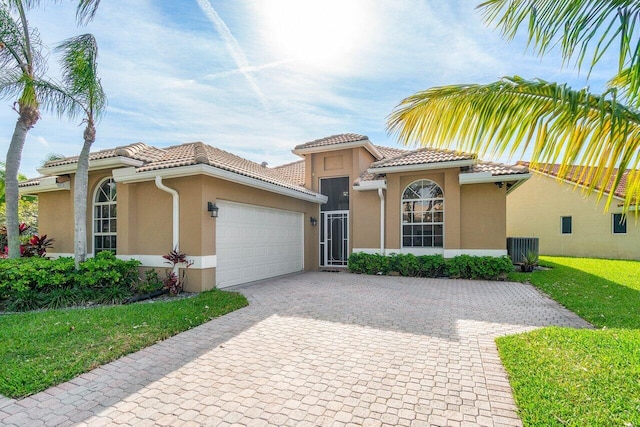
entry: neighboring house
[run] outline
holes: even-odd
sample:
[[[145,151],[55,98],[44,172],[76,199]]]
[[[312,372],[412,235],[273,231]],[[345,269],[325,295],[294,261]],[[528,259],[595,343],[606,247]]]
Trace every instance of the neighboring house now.
[[[625,199],[627,170],[617,188],[613,189],[613,200],[609,208],[605,210],[607,195],[612,191],[610,179],[607,184],[606,193],[599,201],[597,190],[587,196],[584,191],[589,182],[579,181],[580,171],[579,167],[573,167],[567,180],[559,180],[557,176],[560,165],[547,165],[532,169],[533,177],[508,196],[507,201],[507,236],[512,237],[538,237],[540,254],[566,256],[629,259],[640,259],[640,228],[631,214],[628,222],[622,214],[622,204]],[[521,162],[523,166],[529,167],[529,163]]]
[[[188,272],[187,290],[200,291],[216,286],[224,287],[302,270],[334,269],[346,266],[349,254],[356,251],[393,253],[440,254],[449,257],[464,253],[495,255],[506,255],[506,194],[529,177],[526,167],[481,162],[472,155],[450,151],[429,149],[405,150],[376,146],[365,136],[345,133],[297,145],[293,152],[304,159],[272,169],[199,142],[185,144],[162,149],[139,143],[93,153],[90,157],[88,224],[88,247],[92,253],[109,249],[122,258],[137,258],[144,266],[163,267],[163,255],[176,245],[195,262]],[[39,195],[39,229],[56,239],[56,255],[71,255],[73,251],[73,229],[72,189],[77,157],[47,162],[39,171],[45,176],[22,184],[21,193]],[[219,216],[213,219],[207,208],[215,203]]]

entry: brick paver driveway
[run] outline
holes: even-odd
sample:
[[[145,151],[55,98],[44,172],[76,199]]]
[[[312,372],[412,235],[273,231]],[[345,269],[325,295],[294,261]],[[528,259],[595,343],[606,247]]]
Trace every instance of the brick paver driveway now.
[[[516,425],[520,425],[505,372],[501,367],[493,338],[548,325],[588,327],[584,321],[526,285],[511,283],[365,276],[342,273],[304,273],[239,288],[251,301],[249,306],[95,370],[59,386],[20,401],[0,400],[0,424],[5,425],[253,425]]]

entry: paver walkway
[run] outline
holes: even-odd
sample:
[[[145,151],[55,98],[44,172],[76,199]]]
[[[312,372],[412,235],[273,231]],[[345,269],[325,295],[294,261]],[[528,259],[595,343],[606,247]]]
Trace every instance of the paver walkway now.
[[[527,285],[513,283],[367,276],[339,273],[305,273],[262,282],[238,289],[250,299],[251,305],[109,364],[51,389],[21,400],[0,399],[0,425],[246,425],[253,426],[276,425],[397,425],[412,426],[427,425],[520,426],[507,377],[500,363],[494,341],[497,336],[530,330],[545,325],[588,327],[587,323]]]

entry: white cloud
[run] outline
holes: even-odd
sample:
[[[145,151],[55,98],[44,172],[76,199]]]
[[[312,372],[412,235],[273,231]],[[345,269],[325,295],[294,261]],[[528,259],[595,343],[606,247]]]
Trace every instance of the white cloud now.
[[[368,0],[349,3],[359,19],[351,20],[353,40],[344,40],[349,53],[322,61],[305,61],[272,46],[261,13],[270,3],[257,0],[216,3],[215,15],[205,15],[207,0],[176,2],[110,0],[101,4],[95,20],[86,28],[76,28],[74,2],[61,2],[35,12],[30,20],[50,45],[81,32],[94,32],[100,47],[99,70],[109,101],[107,113],[99,124],[95,150],[141,141],[162,147],[188,141],[199,140],[257,161],[266,160],[272,166],[297,159],[290,151],[296,144],[336,133],[355,132],[366,134],[376,143],[395,145],[385,131],[385,118],[400,100],[416,91],[437,85],[493,81],[504,75],[538,76],[550,80],[571,81],[583,85],[571,69],[561,70],[554,56],[544,60],[524,55],[524,45],[517,42],[510,45],[501,40],[497,32],[486,28],[474,8],[476,1],[418,1]],[[31,177],[47,151],[77,156],[82,142],[82,127],[79,121],[70,122],[45,114],[31,131],[23,156],[23,172]],[[0,149],[6,150],[17,118],[9,100],[0,103]],[[51,72],[56,75],[55,55],[51,54]],[[328,31],[340,20],[326,23]]]

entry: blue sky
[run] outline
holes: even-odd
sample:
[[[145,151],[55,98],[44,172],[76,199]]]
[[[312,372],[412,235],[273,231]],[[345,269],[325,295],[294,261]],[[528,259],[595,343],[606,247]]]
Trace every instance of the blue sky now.
[[[106,114],[98,125],[98,135],[92,151],[141,141],[159,148],[199,140],[258,162],[267,161],[271,167],[298,159],[290,150],[297,144],[330,135],[351,132],[365,134],[377,145],[399,146],[385,131],[385,118],[404,97],[429,87],[460,83],[488,83],[508,74],[568,83],[577,88],[584,86],[586,73],[560,67],[560,60],[553,54],[541,59],[527,52],[523,37],[507,44],[494,29],[488,28],[475,8],[477,1],[403,0],[245,0],[231,1],[197,0],[166,1],[154,0],[107,0],[102,2],[95,20],[82,29],[75,26],[75,0],[51,5],[30,12],[30,21],[50,47],[71,36],[87,32],[95,34],[100,48],[99,72],[110,102]],[[44,113],[27,138],[20,171],[30,177],[38,175],[36,169],[48,153],[77,156],[82,143],[82,125]],[[0,145],[5,155],[17,117],[8,99],[0,102]],[[605,78],[614,73],[592,74],[588,85],[600,92]],[[49,75],[57,77],[56,54],[49,52]]]

